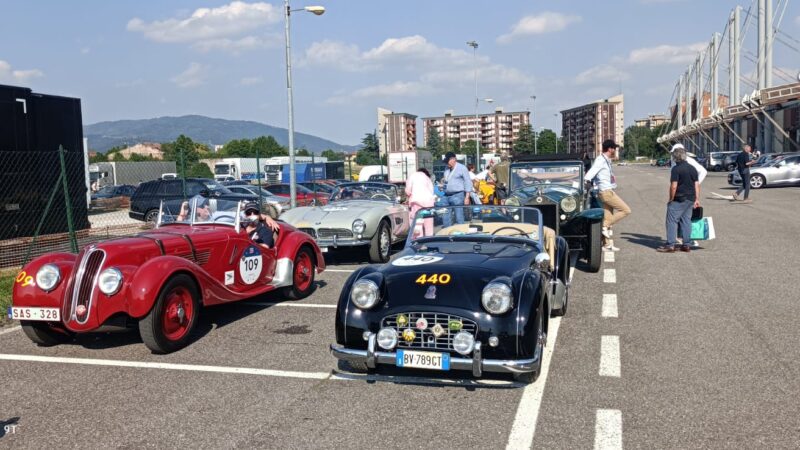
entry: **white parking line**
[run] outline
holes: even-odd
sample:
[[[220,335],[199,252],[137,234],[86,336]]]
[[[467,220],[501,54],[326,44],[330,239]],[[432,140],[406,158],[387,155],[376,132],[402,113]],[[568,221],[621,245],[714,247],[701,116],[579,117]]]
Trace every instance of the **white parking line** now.
[[[355,269],[328,269],[326,268],[324,272],[343,273],[351,273],[355,271]]]
[[[620,347],[619,336],[601,336],[601,354],[599,372],[599,376],[616,377],[620,377],[621,370],[620,357]]]
[[[522,396],[518,406],[511,432],[505,449],[530,449],[533,441],[540,407],[549,369],[550,363],[555,346],[561,318],[550,319],[548,335],[548,344],[544,352],[540,375],[537,381],[524,388]]]
[[[616,283],[616,273],[615,269],[604,269],[603,280],[606,283]]]
[[[255,306],[274,306],[308,308],[332,308],[334,309],[338,306],[335,304],[317,304],[303,303],[281,302],[243,302],[239,304],[246,305]]]
[[[595,438],[594,450],[622,450],[622,415],[620,410],[600,409],[596,413]]]
[[[2,335],[14,332],[21,329],[21,326],[13,326],[11,327],[7,328],[9,329],[0,330],[0,335]]]
[[[603,294],[602,307],[602,317],[613,318],[618,318],[617,298],[617,294]]]
[[[615,262],[615,252],[611,251],[607,252],[604,252],[604,261],[607,262]]]
[[[254,368],[168,363],[80,358],[8,354],[0,354],[0,360],[43,363],[68,364],[143,369],[174,370],[192,372],[205,372],[229,374],[262,376],[318,380],[349,381],[378,381],[398,383],[455,386],[474,386],[515,388],[525,386],[521,383],[503,380],[483,379],[448,379],[408,376],[380,375],[370,374],[366,375],[358,374],[323,372],[310,372],[288,371]]]

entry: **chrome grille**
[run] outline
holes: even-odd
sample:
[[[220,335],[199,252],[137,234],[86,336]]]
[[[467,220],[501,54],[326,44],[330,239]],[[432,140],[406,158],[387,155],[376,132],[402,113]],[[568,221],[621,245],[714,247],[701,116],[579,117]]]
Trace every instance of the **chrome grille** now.
[[[460,321],[463,325],[461,331],[465,331],[475,336],[477,332],[477,324],[473,321],[459,316],[440,313],[407,312],[388,316],[382,320],[382,327],[388,327],[395,328],[398,332],[398,348],[423,349],[449,351],[453,351],[452,340],[458,332],[449,330],[449,321]],[[411,342],[406,342],[402,337],[402,332],[407,329],[412,329],[416,335],[415,339]],[[429,324],[426,329],[420,330],[415,327],[416,321],[421,318],[425,318]],[[440,337],[436,338],[431,329],[437,324],[441,325],[445,331]],[[402,327],[397,325],[397,319],[400,315],[404,315],[408,319],[408,323]]]
[[[316,233],[314,229],[312,228],[299,228],[299,231],[303,232],[309,235],[313,238],[316,238]]]
[[[317,233],[317,237],[320,239],[333,239],[335,235],[337,239],[353,239],[353,233],[351,230],[345,229],[320,228]]]
[[[96,280],[105,257],[105,252],[94,248],[89,248],[83,256],[73,286],[73,292],[71,317],[83,325],[88,319],[90,312]],[[82,315],[77,313],[78,306],[84,306],[85,308]]]

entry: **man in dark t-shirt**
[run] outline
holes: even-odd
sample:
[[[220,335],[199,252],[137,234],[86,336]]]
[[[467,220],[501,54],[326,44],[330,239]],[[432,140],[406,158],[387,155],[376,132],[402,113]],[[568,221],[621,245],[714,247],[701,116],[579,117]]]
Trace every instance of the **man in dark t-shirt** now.
[[[691,240],[691,218],[693,208],[699,207],[699,199],[700,187],[697,170],[688,163],[685,149],[679,148],[673,151],[672,156],[676,164],[671,170],[669,197],[666,216],[667,244],[656,249],[660,253],[672,253],[678,250],[685,252],[691,252],[688,244]],[[679,222],[684,245],[677,246],[677,235]]]
[[[745,145],[742,152],[738,154],[736,158],[737,170],[742,181],[742,186],[738,189],[734,195],[734,200],[739,200],[748,201],[750,189],[750,166],[757,162],[751,158],[752,148],[750,145]],[[742,192],[744,192],[744,197],[740,197]]]

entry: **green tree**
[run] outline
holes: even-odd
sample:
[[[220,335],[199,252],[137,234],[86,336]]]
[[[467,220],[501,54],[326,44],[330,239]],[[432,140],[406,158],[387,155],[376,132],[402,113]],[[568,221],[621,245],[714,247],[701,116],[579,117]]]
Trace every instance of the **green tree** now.
[[[295,155],[298,156],[303,156],[308,157],[312,156],[311,152],[304,148],[302,148],[297,150],[296,149]]]
[[[103,153],[98,152],[94,155],[89,157],[89,162],[91,163],[106,162],[108,161],[108,157],[107,155]]]
[[[625,130],[625,159],[633,159],[637,156],[643,156],[651,158],[659,156],[662,151],[656,141],[657,137],[661,134],[657,134],[655,130],[651,130],[646,127],[641,127],[631,126]]]
[[[427,137],[426,145],[427,149],[433,156],[434,160],[438,160],[444,154],[442,140],[437,128],[432,128]]]
[[[357,152],[356,163],[360,165],[373,165],[378,164],[380,160],[379,155],[379,145],[376,132],[366,133],[362,141],[362,148]]]
[[[534,140],[534,135],[530,124],[526,124],[521,127],[517,138],[512,145],[513,152],[516,154],[533,154],[537,147]]]
[[[188,171],[187,177],[206,178],[215,178],[211,170],[207,164],[203,163],[197,163],[192,166]]]
[[[250,155],[255,153],[252,150],[252,142],[248,139],[234,139],[225,144],[219,154],[220,157],[250,157]]]
[[[337,152],[331,149],[327,149],[322,152],[320,156],[324,157],[328,159],[328,161],[343,161],[345,158],[345,154],[341,152]]]
[[[457,139],[452,138],[448,139],[444,142],[443,149],[443,154],[447,152],[452,152],[456,154],[462,153],[462,147]],[[473,150],[474,148],[474,140],[473,142]]]
[[[151,156],[147,155],[143,155],[135,153],[132,153],[128,159],[126,160],[134,162],[152,161],[156,161],[156,159]]]
[[[557,137],[556,133],[552,130],[548,129],[543,129],[538,135],[536,146],[539,154],[552,154],[556,153],[556,147]],[[563,152],[563,147],[559,141],[559,147]]]
[[[166,161],[176,161],[179,174],[188,176],[194,166],[200,164],[205,166],[205,164],[199,163],[200,155],[197,144],[190,138],[184,135],[180,135],[174,142],[166,143],[162,144],[163,159]]]
[[[288,156],[288,150],[282,146],[271,136],[260,136],[252,141],[252,150],[251,157],[255,157],[256,148],[257,149],[260,157]]]

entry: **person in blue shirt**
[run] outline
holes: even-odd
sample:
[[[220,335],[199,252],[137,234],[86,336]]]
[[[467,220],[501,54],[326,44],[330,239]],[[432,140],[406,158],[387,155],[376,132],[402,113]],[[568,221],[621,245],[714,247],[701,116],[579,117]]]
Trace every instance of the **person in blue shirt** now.
[[[245,227],[245,230],[247,234],[253,242],[266,249],[274,247],[274,239],[272,231],[265,224],[261,222],[262,217],[258,205],[255,203],[249,203],[245,205],[243,215],[242,222]]]
[[[446,152],[444,159],[448,167],[445,171],[442,183],[444,187],[445,194],[443,198],[443,204],[449,206],[462,206],[470,204],[470,196],[473,191],[473,187],[469,171],[464,165],[457,162],[456,155],[452,152]],[[456,223],[460,224],[464,223],[464,208],[456,208],[455,213],[456,219]],[[446,227],[451,225],[451,218],[449,214],[443,217],[443,225]]]

